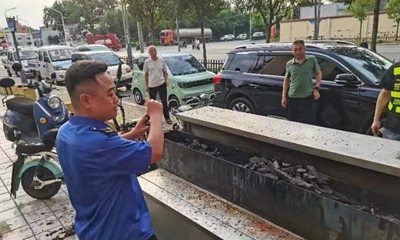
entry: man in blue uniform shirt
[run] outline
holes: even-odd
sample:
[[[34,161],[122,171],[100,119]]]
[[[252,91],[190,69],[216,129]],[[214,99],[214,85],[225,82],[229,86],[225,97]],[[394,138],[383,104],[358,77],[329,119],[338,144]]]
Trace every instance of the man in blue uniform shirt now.
[[[75,229],[80,240],[141,240],[156,239],[153,233],[149,212],[135,174],[148,170],[149,164],[159,161],[162,156],[164,144],[164,136],[162,126],[163,109],[160,103],[153,101],[147,102],[147,113],[133,131],[121,136],[111,130],[104,122],[117,116],[117,105],[119,101],[115,93],[115,86],[113,80],[107,72],[107,65],[98,61],[79,61],[70,67],[66,74],[66,86],[75,111],[75,116],[71,116],[68,122],[60,128],[57,138],[57,149],[60,161],[64,174],[71,202],[76,211],[75,222]],[[133,140],[148,131],[149,135],[147,142],[138,142]],[[151,126],[147,128],[145,123],[148,116],[151,121]]]

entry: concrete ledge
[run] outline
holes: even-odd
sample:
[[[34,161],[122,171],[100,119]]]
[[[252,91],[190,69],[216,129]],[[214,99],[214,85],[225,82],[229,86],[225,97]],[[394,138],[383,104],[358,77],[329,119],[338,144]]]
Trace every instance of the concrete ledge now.
[[[193,240],[222,239],[236,240],[259,239],[267,240],[278,239],[303,239],[249,212],[186,181],[162,169],[159,169],[148,173],[139,177],[139,181],[146,198],[150,212],[155,233],[160,240],[185,240],[189,239]]]
[[[212,107],[205,107],[203,108],[194,110],[178,114],[178,118],[185,122],[198,125],[255,140],[321,157],[394,176],[400,177],[400,143],[396,141],[331,129],[325,128],[262,116],[250,114]]]

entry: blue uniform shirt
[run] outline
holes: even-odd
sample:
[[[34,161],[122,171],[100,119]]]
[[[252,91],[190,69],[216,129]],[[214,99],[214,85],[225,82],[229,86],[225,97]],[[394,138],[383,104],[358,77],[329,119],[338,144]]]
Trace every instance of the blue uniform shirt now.
[[[109,127],[104,122],[83,117],[71,116],[68,122],[61,127],[58,134],[56,145],[59,158],[64,174],[71,202],[76,211],[75,222],[75,229],[80,240],[109,240],[113,239],[124,240],[145,240],[151,237],[153,233],[149,212],[141,189],[135,174],[148,170],[151,158],[151,145],[147,142],[137,142],[124,139],[115,133],[106,133],[98,130]]]

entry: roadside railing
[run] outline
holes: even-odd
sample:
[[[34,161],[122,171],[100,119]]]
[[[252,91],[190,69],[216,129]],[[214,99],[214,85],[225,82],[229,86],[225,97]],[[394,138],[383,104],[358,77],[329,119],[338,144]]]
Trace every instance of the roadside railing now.
[[[205,66],[208,70],[217,74],[222,68],[223,64],[224,64],[224,60],[207,59],[207,60],[205,63],[203,59],[199,59],[199,62]]]

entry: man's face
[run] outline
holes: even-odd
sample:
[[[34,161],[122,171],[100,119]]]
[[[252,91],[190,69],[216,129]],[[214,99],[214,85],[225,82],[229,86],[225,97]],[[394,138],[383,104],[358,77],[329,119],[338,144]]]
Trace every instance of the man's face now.
[[[302,44],[295,44],[297,45],[293,45],[292,48],[293,54],[295,58],[304,58],[305,54],[305,46]]]
[[[90,94],[86,94],[85,100],[81,98],[82,103],[85,107],[90,113],[91,117],[102,121],[106,121],[116,117],[117,113],[118,104],[119,100],[115,92],[115,85],[112,79],[108,73],[104,73],[96,75],[96,84],[93,84],[94,88],[90,90]]]
[[[150,48],[148,52],[149,52],[149,55],[153,58],[157,56],[157,52],[156,48],[152,47],[153,48]]]

